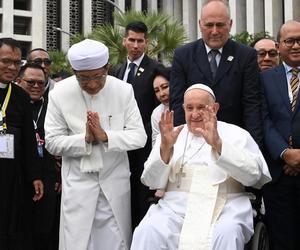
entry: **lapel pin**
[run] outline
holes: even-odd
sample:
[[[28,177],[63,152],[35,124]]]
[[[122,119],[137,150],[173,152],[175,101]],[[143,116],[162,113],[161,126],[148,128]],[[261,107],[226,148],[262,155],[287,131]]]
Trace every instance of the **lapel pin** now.
[[[228,56],[227,61],[231,61],[230,62],[235,58],[232,56]]]

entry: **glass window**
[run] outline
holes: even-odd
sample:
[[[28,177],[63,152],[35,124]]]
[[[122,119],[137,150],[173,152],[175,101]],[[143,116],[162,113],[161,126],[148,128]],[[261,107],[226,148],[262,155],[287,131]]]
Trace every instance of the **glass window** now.
[[[31,0],[14,0],[14,9],[25,10],[31,10]]]
[[[31,42],[22,41],[18,41],[21,47],[22,55],[22,59],[25,60],[26,58],[26,56],[31,49],[31,44],[32,46]]]
[[[31,17],[28,17],[14,16],[14,34],[27,35],[31,35]]]

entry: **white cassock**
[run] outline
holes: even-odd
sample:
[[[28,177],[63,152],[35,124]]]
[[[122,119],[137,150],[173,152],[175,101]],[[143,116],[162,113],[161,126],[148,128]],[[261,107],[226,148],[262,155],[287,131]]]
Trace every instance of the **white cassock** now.
[[[160,133],[159,126],[159,122],[161,118],[161,114],[168,109],[170,108],[162,103],[156,107],[153,111],[151,115],[151,119],[152,135],[152,146],[154,146],[156,139],[156,138]]]
[[[46,138],[46,149],[54,155],[62,155],[62,194],[60,240],[60,250],[112,250],[129,249],[131,239],[130,176],[129,165],[126,151],[143,147],[147,139],[131,85],[111,76],[107,76],[105,86],[96,95],[92,96],[81,90],[75,75],[62,81],[50,92],[48,108],[45,123]],[[85,139],[87,110],[98,112],[102,128],[107,132],[108,143],[86,144]]]
[[[162,249],[171,250],[211,250],[227,250],[244,249],[244,244],[249,241],[253,233],[253,213],[248,194],[244,192],[244,186],[252,186],[259,188],[271,179],[266,163],[257,145],[248,132],[234,125],[218,121],[218,129],[222,142],[222,151],[220,155],[208,145],[202,137],[197,137],[188,132],[186,124],[180,133],[175,145],[169,164],[165,164],[160,158],[160,137],[157,137],[156,143],[146,163],[141,179],[144,184],[154,189],[166,189],[166,193],[157,205],[152,205],[134,233],[131,250],[158,250]],[[181,179],[181,184],[178,189],[177,174],[181,165],[185,166],[183,170],[184,174]]]

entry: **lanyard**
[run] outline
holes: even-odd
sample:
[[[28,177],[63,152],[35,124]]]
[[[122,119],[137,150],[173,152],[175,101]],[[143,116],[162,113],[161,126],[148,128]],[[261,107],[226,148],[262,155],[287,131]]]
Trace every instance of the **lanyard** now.
[[[42,96],[42,103],[38,112],[37,118],[35,121],[33,118],[34,130],[36,131],[38,127],[37,125],[41,114],[41,112],[43,108],[44,103],[44,99]]]
[[[1,108],[0,121],[0,133],[5,133],[7,129],[6,118],[6,110],[11,96],[12,86],[11,88],[11,83],[9,83],[9,85],[7,93],[2,106]]]

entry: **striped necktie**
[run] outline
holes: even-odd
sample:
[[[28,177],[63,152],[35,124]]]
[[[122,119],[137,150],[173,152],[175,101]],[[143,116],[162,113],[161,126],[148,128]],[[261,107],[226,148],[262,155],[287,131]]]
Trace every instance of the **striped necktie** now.
[[[296,110],[295,109],[295,105],[296,106],[298,90],[299,80],[298,76],[299,70],[298,68],[294,68],[290,71],[292,71],[292,77],[290,81],[290,84],[292,92],[292,96],[293,96],[291,104],[292,111]]]

